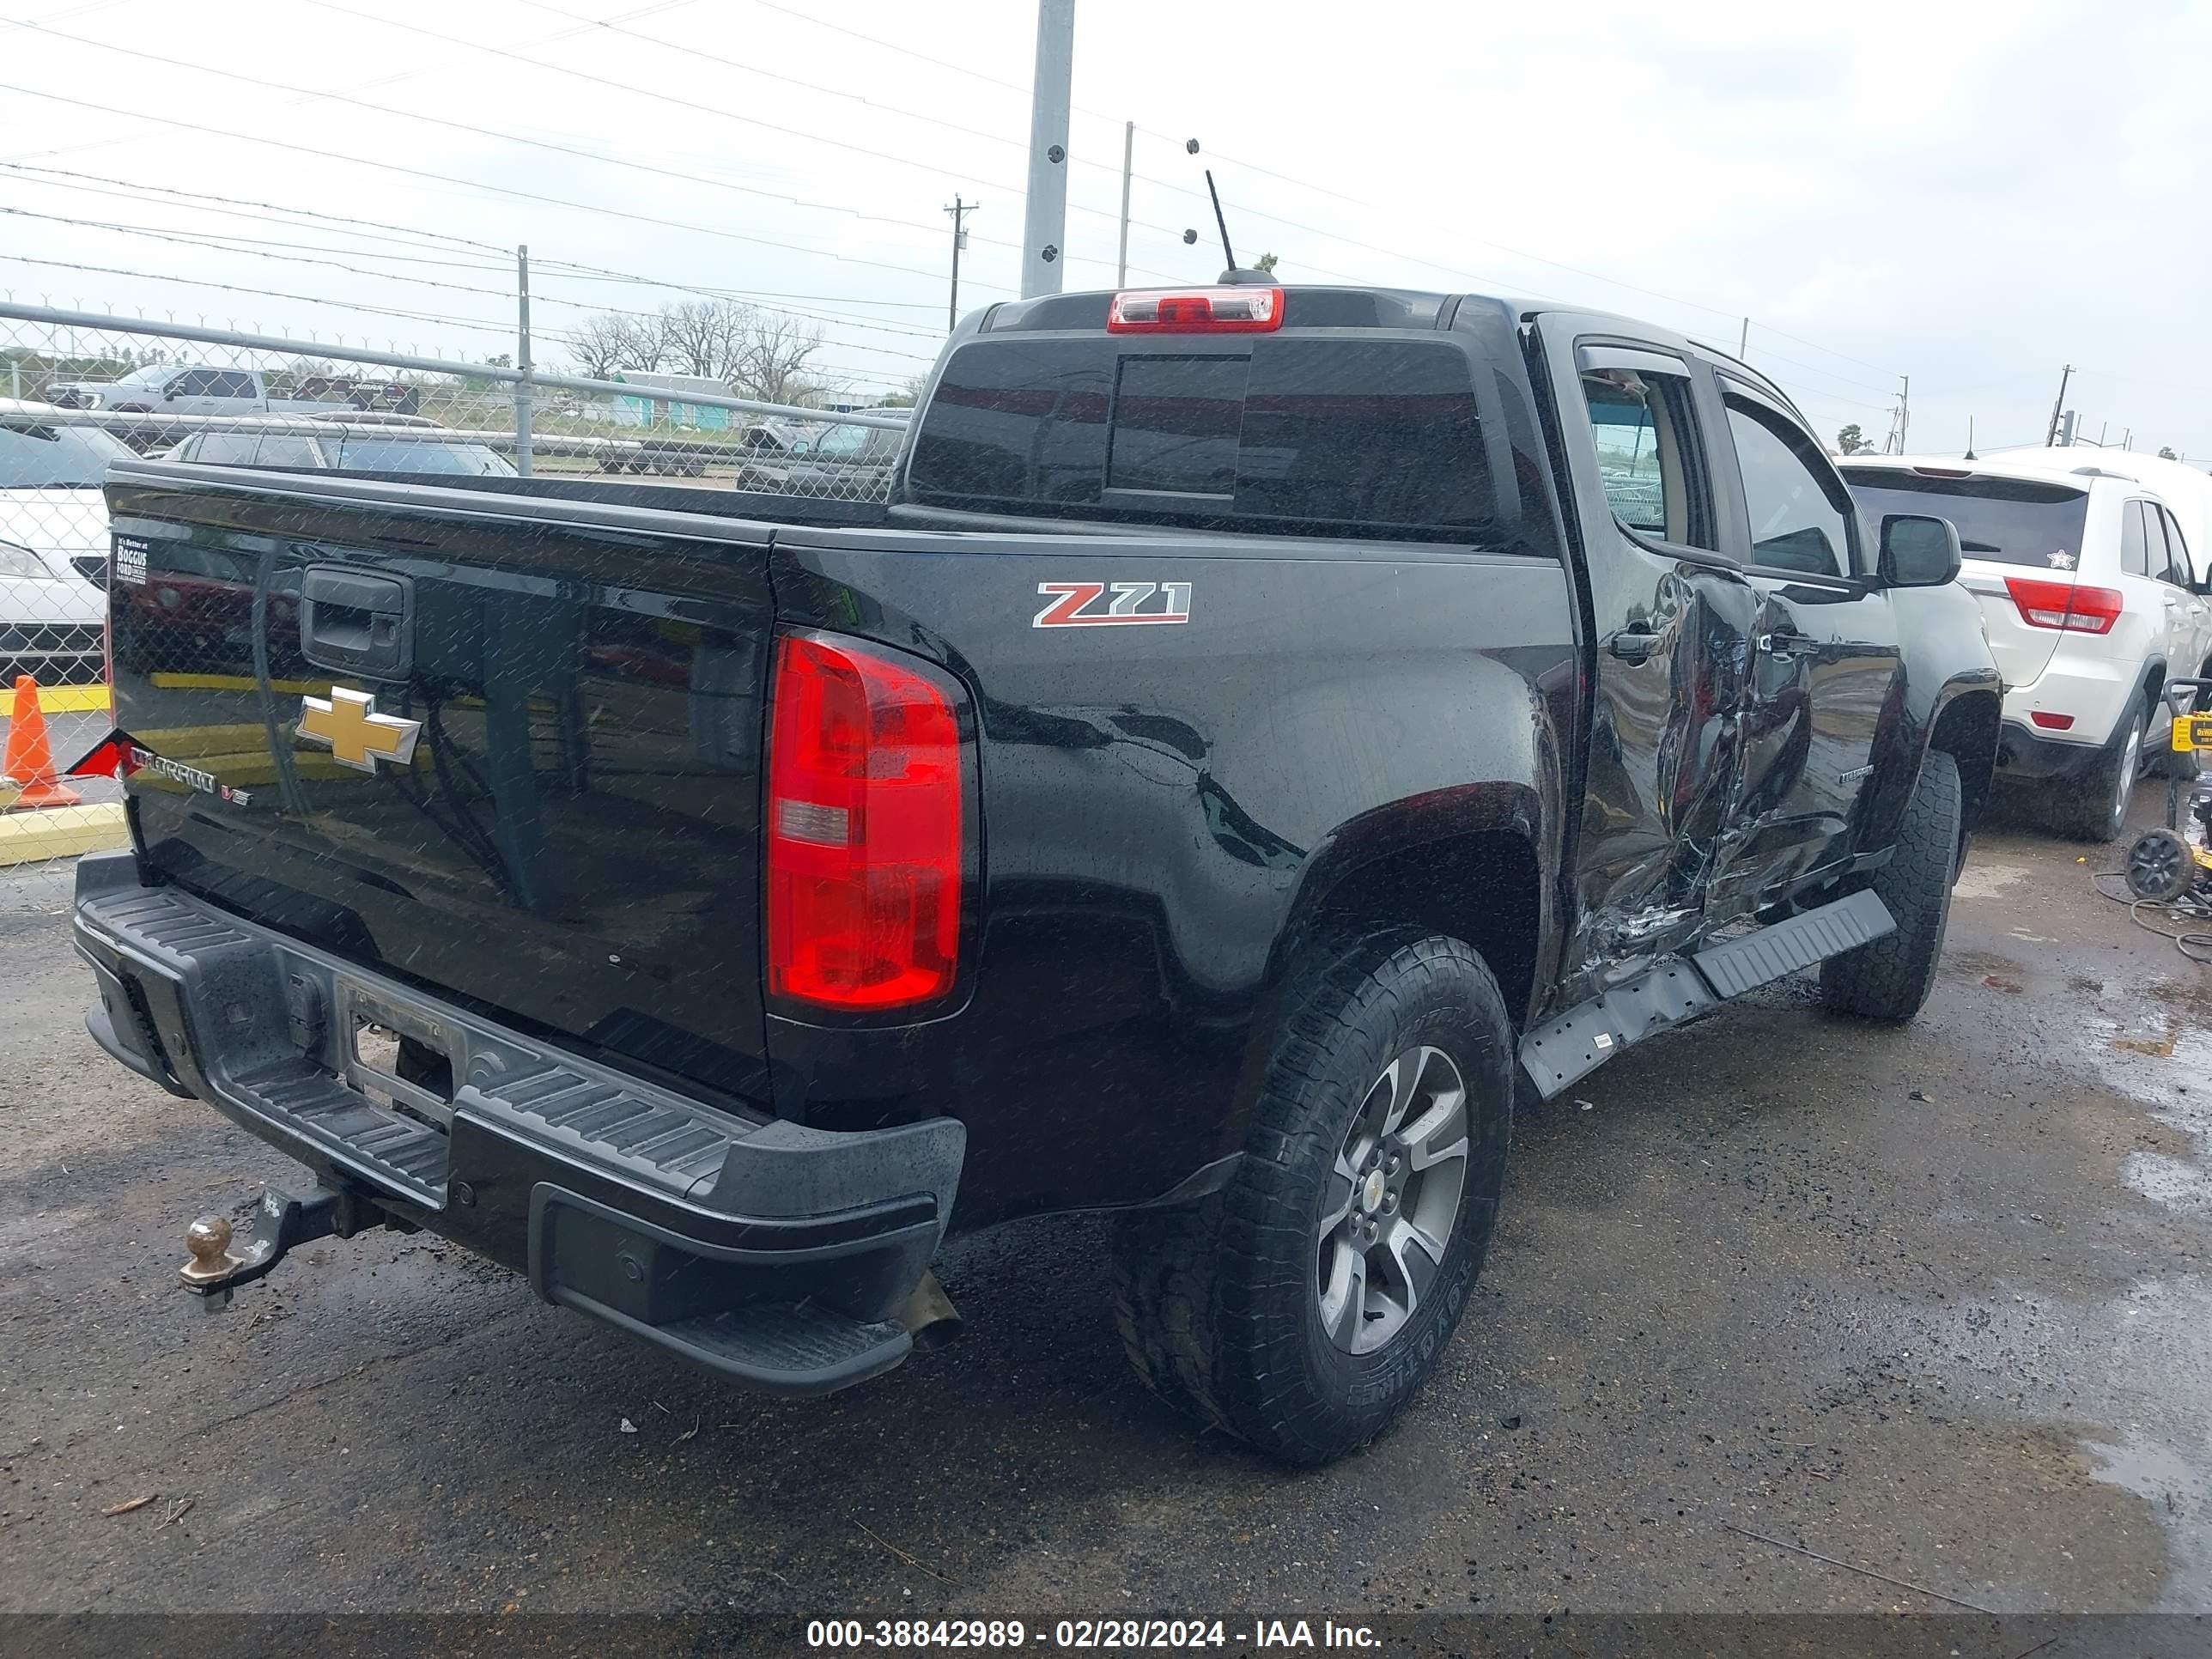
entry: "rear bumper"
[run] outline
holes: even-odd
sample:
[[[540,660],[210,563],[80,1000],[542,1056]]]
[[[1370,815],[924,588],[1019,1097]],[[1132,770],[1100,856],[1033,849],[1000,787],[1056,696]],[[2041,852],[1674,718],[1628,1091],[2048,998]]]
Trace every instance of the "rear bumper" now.
[[[2008,728],[2016,726],[2028,735],[2059,747],[2094,753],[2113,736],[2124,714],[2132,710],[2142,696],[2142,666],[2087,656],[2070,645],[2064,645],[2033,682],[2008,688],[2002,710]],[[2032,714],[2038,711],[2072,716],[2073,723],[2062,739],[2030,725]]]
[[[2002,722],[1996,774],[1997,780],[2033,783],[2071,781],[2087,773],[2106,757],[2106,741],[2070,741],[2057,738],[2008,717]]]
[[[106,1053],[178,1095],[199,1098],[314,1171],[320,1182],[526,1274],[538,1292],[756,1389],[788,1395],[824,1394],[897,1365],[912,1346],[900,1315],[927,1271],[950,1215],[964,1151],[964,1130],[948,1118],[852,1134],[722,1111],[558,1049],[246,922],[175,889],[143,887],[131,853],[85,858],[79,866],[75,937],[100,991],[87,1026]],[[450,1101],[358,1064],[353,1035],[357,1021],[408,1034],[451,1061]]]

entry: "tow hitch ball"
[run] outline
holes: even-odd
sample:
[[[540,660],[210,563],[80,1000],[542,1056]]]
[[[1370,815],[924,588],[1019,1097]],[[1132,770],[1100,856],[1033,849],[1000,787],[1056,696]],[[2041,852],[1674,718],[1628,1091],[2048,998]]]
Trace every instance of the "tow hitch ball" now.
[[[229,1304],[234,1288],[265,1276],[292,1248],[327,1237],[349,1237],[369,1226],[395,1221],[380,1206],[357,1194],[319,1185],[304,1196],[265,1186],[245,1243],[235,1243],[236,1231],[228,1218],[219,1215],[200,1217],[187,1226],[185,1240],[189,1260],[178,1270],[182,1288],[202,1298],[208,1311],[217,1311]]]

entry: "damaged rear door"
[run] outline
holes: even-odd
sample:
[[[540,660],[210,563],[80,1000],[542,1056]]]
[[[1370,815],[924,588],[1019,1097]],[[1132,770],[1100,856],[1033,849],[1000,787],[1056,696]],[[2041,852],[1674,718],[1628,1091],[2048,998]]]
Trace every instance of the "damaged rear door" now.
[[[1672,349],[1613,336],[1601,319],[1547,314],[1541,336],[1581,537],[1592,610],[1591,732],[1574,879],[1575,932],[1562,965],[1569,980],[1601,978],[1613,963],[1647,959],[1698,933],[1712,878],[1731,853],[1742,770],[1742,714],[1758,599],[1736,563],[1722,554],[1710,458],[1717,436],[1702,430],[1692,365]]]

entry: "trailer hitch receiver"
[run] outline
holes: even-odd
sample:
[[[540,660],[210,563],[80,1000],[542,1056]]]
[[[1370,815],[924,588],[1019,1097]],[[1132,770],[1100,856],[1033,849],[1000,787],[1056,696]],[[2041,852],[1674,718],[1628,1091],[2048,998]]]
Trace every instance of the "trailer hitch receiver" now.
[[[264,1187],[247,1243],[237,1245],[233,1224],[222,1215],[199,1217],[186,1228],[185,1241],[189,1258],[178,1272],[182,1287],[204,1299],[210,1312],[228,1305],[235,1287],[264,1277],[295,1246],[332,1235],[345,1237],[389,1218],[379,1206],[356,1194],[319,1185],[304,1197],[273,1186]]]

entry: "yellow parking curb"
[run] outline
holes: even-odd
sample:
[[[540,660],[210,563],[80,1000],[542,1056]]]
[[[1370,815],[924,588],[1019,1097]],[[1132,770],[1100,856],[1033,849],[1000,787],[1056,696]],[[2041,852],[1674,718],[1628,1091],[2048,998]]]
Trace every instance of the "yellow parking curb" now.
[[[106,686],[42,686],[38,693],[41,712],[47,714],[98,712],[106,710],[110,706],[110,692]]]
[[[172,672],[155,672],[150,677],[153,686],[163,690],[204,690],[253,691],[259,684],[253,677],[227,675]],[[270,691],[282,695],[311,695],[328,697],[331,690],[331,682],[274,679],[270,682]]]
[[[29,864],[127,845],[128,835],[124,803],[112,802],[72,807],[38,809],[0,813],[0,866]]]

